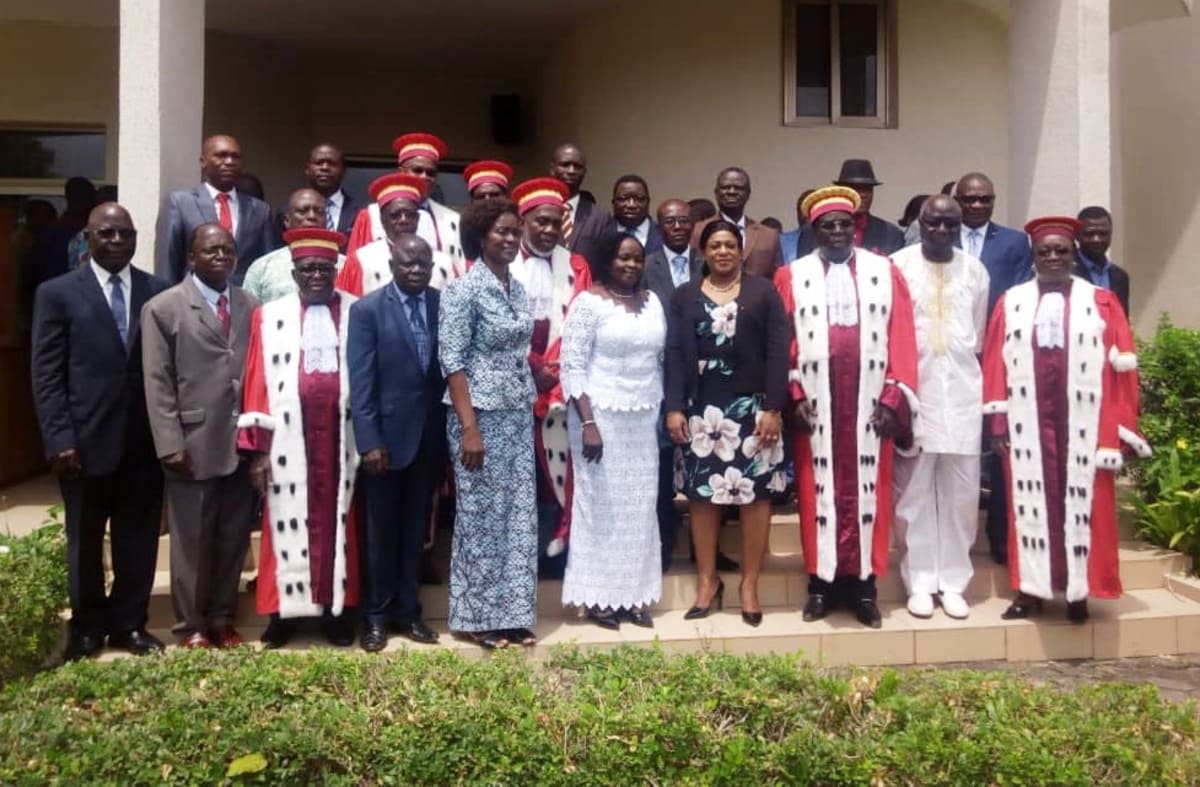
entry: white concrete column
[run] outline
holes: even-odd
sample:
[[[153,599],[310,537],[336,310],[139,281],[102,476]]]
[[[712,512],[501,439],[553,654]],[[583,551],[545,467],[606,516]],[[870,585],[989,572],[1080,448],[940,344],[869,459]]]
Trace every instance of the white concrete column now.
[[[156,241],[155,225],[161,202],[170,191],[199,183],[198,161],[201,142],[204,89],[205,2],[201,0],[120,0],[118,183],[121,202],[129,209],[140,234],[134,265],[153,272]]]
[[[1110,0],[1010,0],[1010,165],[1008,217],[1017,227],[1030,217],[1052,214],[1073,214],[1085,204],[1111,205],[1110,38]]]

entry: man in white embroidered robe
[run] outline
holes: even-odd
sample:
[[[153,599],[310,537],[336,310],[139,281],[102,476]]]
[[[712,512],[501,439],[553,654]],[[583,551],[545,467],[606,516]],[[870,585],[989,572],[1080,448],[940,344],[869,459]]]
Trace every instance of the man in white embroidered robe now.
[[[778,270],[774,281],[794,324],[791,379],[795,410],[795,464],[803,550],[809,578],[809,596],[804,608],[804,620],[822,619],[839,600],[849,606],[862,624],[878,629],[883,620],[876,603],[876,576],[886,573],[888,559],[893,445],[911,447],[913,420],[916,416],[917,363],[911,303],[903,277],[888,259],[853,247],[854,215],[859,197],[851,188],[833,186],[817,190],[806,199],[803,208],[812,223],[818,250]]]
[[[912,298],[919,359],[918,375],[921,410],[918,456],[896,458],[893,479],[895,503],[894,528],[901,555],[900,570],[908,595],[908,612],[917,617],[931,617],[937,596],[947,616],[962,619],[970,612],[963,595],[974,572],[969,554],[977,533],[980,480],[980,445],[976,436],[982,428],[982,372],[980,361],[987,318],[989,279],[984,263],[953,245],[962,221],[962,210],[950,196],[936,194],[923,204],[918,221],[922,241],[894,253],[891,258],[904,276]]]
[[[333,288],[338,248],[345,236],[319,227],[286,231],[283,237],[293,252],[298,293],[264,305],[253,314],[246,362],[243,413],[239,418],[238,449],[251,454],[250,482],[265,496],[256,598],[258,613],[273,617],[262,639],[268,647],[281,647],[291,637],[291,618],[324,615],[323,628],[330,643],[345,646],[353,643],[353,627],[344,609],[357,605],[360,589],[357,534],[352,497],[358,461],[349,409],[349,382],[345,356],[349,306],[356,299]]]

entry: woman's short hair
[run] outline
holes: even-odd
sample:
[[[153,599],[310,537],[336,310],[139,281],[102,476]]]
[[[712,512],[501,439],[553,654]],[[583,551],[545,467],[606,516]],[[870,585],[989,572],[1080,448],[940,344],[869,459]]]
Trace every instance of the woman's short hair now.
[[[737,246],[739,250],[743,249],[743,239],[741,230],[736,224],[724,219],[716,219],[705,225],[700,235],[699,242],[699,249],[702,254],[711,236],[717,232],[724,231],[732,233],[736,237]]]
[[[507,214],[519,216],[516,206],[510,199],[497,199],[470,203],[462,212],[459,223],[461,244],[465,256],[469,261],[481,257],[484,238],[500,216]]]
[[[639,240],[634,236],[621,232],[613,231],[606,234],[600,238],[598,242],[589,264],[593,281],[607,286],[611,278],[612,265],[617,257],[622,243],[627,239],[634,240],[642,250],[644,255],[644,248]]]

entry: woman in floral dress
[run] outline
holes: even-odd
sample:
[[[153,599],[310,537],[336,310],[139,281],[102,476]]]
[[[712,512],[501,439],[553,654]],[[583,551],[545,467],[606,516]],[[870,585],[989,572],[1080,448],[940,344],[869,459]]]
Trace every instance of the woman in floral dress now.
[[[669,314],[665,385],[668,433],[676,444],[683,446],[683,477],[698,572],[697,600],[684,616],[688,619],[707,617],[713,606],[722,607],[724,586],[715,569],[722,505],[738,505],[742,530],[742,574],[740,593],[743,620],[755,626],[762,622],[762,610],[757,591],[758,578],[767,547],[770,513],[769,493],[784,490],[781,411],[787,399],[789,325],[780,300],[770,280],[742,273],[742,239],[737,225],[720,219],[706,225],[700,236],[700,249],[705,259],[704,276],[675,290]]]

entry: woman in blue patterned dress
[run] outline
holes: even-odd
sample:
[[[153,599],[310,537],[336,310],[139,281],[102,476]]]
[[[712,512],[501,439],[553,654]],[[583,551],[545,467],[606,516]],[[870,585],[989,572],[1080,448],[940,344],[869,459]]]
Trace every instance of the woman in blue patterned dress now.
[[[527,360],[533,324],[523,287],[509,275],[508,267],[516,255],[522,231],[515,206],[506,199],[470,204],[460,220],[462,243],[468,259],[477,259],[464,277],[452,282],[442,296],[439,323],[439,357],[448,386],[447,403],[453,406],[447,420],[448,443],[454,466],[457,500],[450,569],[449,626],[453,632],[468,635],[486,649],[503,648],[512,643],[535,644],[537,535],[535,469],[532,414],[534,387]]]
[[[665,388],[668,432],[675,443],[683,446],[684,491],[689,500],[689,516],[698,576],[697,600],[684,618],[705,618],[714,606],[722,607],[724,586],[716,571],[716,558],[722,506],[739,506],[742,536],[740,595],[743,621],[756,627],[762,621],[762,610],[757,591],[758,576],[766,553],[770,518],[770,493],[784,490],[781,412],[786,403],[790,327],[780,299],[770,279],[742,273],[742,239],[738,226],[720,219],[706,225],[700,236],[700,248],[705,260],[703,278],[681,286],[673,295],[668,323]]]

